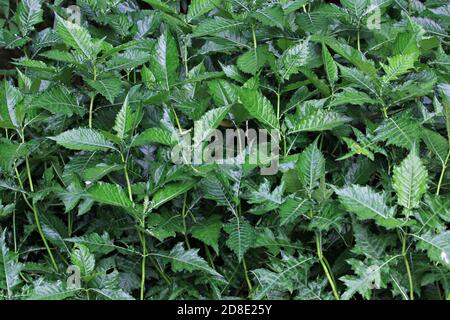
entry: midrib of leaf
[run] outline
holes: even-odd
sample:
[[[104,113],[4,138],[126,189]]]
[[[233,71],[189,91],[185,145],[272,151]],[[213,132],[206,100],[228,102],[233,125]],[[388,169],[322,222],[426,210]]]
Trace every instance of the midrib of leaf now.
[[[260,292],[259,293],[255,298],[257,300],[261,299],[261,298],[267,294],[267,293],[274,285],[283,275],[291,270],[296,268],[302,264],[308,261],[312,260],[312,258],[308,258],[299,262],[292,266],[287,268],[280,273],[278,273],[275,279]],[[257,280],[261,283],[259,280],[259,279]]]

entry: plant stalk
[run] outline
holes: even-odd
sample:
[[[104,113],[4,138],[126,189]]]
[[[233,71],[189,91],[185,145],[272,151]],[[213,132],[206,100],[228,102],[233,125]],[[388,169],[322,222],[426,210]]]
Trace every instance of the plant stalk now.
[[[317,254],[321,265],[326,275],[327,279],[330,284],[332,288],[333,294],[334,295],[336,300],[340,300],[340,296],[337,290],[337,287],[335,282],[334,277],[332,274],[331,267],[329,270],[329,265],[324,256],[323,255],[321,247],[321,241],[320,236],[317,232],[316,235],[316,242]]]

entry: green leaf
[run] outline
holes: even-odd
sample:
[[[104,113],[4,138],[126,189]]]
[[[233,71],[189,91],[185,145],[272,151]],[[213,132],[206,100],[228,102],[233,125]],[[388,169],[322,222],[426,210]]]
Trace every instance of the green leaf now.
[[[277,6],[272,6],[274,7],[268,7],[258,10],[257,11],[252,13],[252,16],[258,20],[263,24],[270,27],[277,27],[281,29],[283,29],[284,14],[282,9],[281,8]]]
[[[133,128],[134,124],[134,117],[133,119],[131,108],[128,101],[128,95],[127,95],[122,106],[122,107],[116,116],[115,123],[114,127],[113,128],[116,132],[116,134],[122,141]]]
[[[426,233],[419,236],[414,234],[413,236],[419,239],[419,241],[417,245],[418,249],[426,250],[429,257],[432,261],[438,262],[448,267],[450,266],[450,231],[447,230],[437,234],[433,234],[430,232]]]
[[[89,188],[87,191],[88,196],[92,199],[102,204],[110,205],[115,206],[121,207],[133,211],[134,207],[133,202],[129,198],[127,194],[119,185],[115,184],[111,184],[103,182],[98,182]]]
[[[278,121],[271,103],[267,98],[258,91],[253,89],[243,88],[239,92],[239,98],[241,102],[250,115],[266,126],[271,129],[278,129],[279,127]]]
[[[265,48],[259,47],[255,49],[250,49],[238,57],[236,63],[239,69],[243,72],[254,75],[263,67],[266,62],[267,58],[266,53],[267,55]]]
[[[203,115],[200,119],[194,122],[194,138],[193,136],[194,144],[194,148],[201,147],[202,143],[206,141],[224,118],[230,110],[230,106],[222,107],[210,110]]]
[[[120,78],[104,78],[106,79],[91,80],[87,80],[87,83],[99,93],[103,96],[112,104],[113,104],[116,97],[120,95],[121,91],[122,85]]]
[[[238,93],[239,87],[223,79],[217,79],[208,82],[208,90],[212,97],[216,105],[221,106],[227,106],[232,104],[236,102],[238,98]]]
[[[434,154],[438,159],[443,166],[445,163],[449,148],[449,144],[447,139],[443,137],[438,133],[434,131],[427,129],[423,129],[422,134],[422,138],[425,143],[430,151],[434,153]]]
[[[92,233],[84,235],[79,237],[75,237],[64,239],[65,241],[75,243],[75,244],[82,245],[88,249],[90,253],[96,253],[107,254],[113,251],[117,248],[113,243],[108,233],[104,232],[101,236],[97,233]]]
[[[66,131],[54,137],[49,138],[55,141],[59,144],[69,149],[75,150],[96,151],[105,151],[109,149],[114,149],[113,144],[105,138],[102,134],[97,131],[93,129],[83,128],[79,128]]]
[[[245,24],[241,21],[231,20],[216,16],[216,17],[210,19],[206,19],[202,21],[199,25],[195,27],[192,36],[195,37],[200,37],[208,35],[213,35],[223,31],[232,30]]]
[[[387,206],[384,196],[374,191],[368,186],[351,185],[335,191],[336,192],[342,205],[350,212],[355,214],[360,220],[375,219],[377,223],[387,228],[395,227],[398,224],[394,218],[394,209]]]
[[[279,210],[280,218],[280,224],[281,226],[290,224],[294,222],[297,218],[306,213],[312,208],[311,203],[309,200],[296,197],[290,197],[281,205]]]
[[[380,102],[369,97],[366,93],[358,91],[352,88],[345,88],[338,93],[334,95],[334,99],[332,100],[328,106],[330,107],[348,104],[354,105],[358,105],[360,106],[369,104],[371,105],[375,104],[379,104]]]
[[[220,231],[222,227],[222,223],[220,215],[213,215],[201,221],[198,221],[192,228],[191,233],[193,237],[205,243],[213,248],[217,255],[219,255],[219,245]]]
[[[224,225],[223,229],[229,236],[226,242],[227,246],[237,255],[239,261],[241,261],[245,254],[252,245],[256,237],[256,234],[254,229],[247,221],[242,218],[234,217],[229,223]]]
[[[171,262],[172,270],[175,272],[186,271],[190,272],[197,271],[201,271],[209,274],[214,276],[218,278],[224,278],[220,274],[210,267],[206,261],[198,255],[199,249],[193,249],[185,250],[182,243],[178,243],[167,255],[157,253],[152,255],[161,257]]]
[[[220,2],[216,0],[192,0],[189,6],[188,11],[187,18],[189,22],[200,17],[201,16],[207,13],[216,7]]]
[[[157,143],[169,146],[174,146],[176,143],[172,133],[167,130],[159,128],[149,128],[144,131],[135,138],[132,142],[131,146],[141,146],[152,143]]]
[[[167,31],[159,37],[157,42],[153,50],[150,61],[150,69],[155,77],[157,81],[165,90],[169,90],[170,88],[175,82],[177,78],[177,71],[179,64],[177,45],[172,35]]]
[[[49,111],[53,114],[64,114],[70,117],[74,114],[82,115],[84,110],[80,107],[74,94],[69,91],[66,87],[61,86],[57,86],[44,92],[32,100],[31,106],[37,108],[41,108]]]
[[[286,122],[288,129],[288,134],[292,134],[301,132],[316,131],[322,131],[331,130],[342,125],[350,119],[338,112],[317,108],[313,106],[306,106],[299,112],[295,116],[291,115],[286,115]]]
[[[95,58],[95,47],[88,30],[79,25],[63,19],[62,17],[56,16],[57,21],[57,25],[56,29],[58,34],[65,44],[75,49],[81,53],[86,59],[91,60]]]
[[[422,129],[420,123],[413,118],[411,112],[405,111],[393,117],[386,119],[376,128],[375,132],[376,134],[375,141],[386,141],[388,145],[392,145],[409,149],[413,147],[417,143],[420,138]]]
[[[196,181],[186,181],[182,182],[177,182],[165,185],[163,189],[158,190],[153,196],[152,201],[152,208],[157,208],[163,204],[184,193],[190,190],[196,183]]]
[[[76,244],[70,255],[71,263],[77,267],[78,267],[82,276],[90,275],[93,271],[95,267],[95,260],[94,255],[90,253],[89,248],[81,244]]]
[[[308,60],[309,52],[309,41],[301,41],[286,50],[282,55],[278,62],[278,71],[282,79],[289,80],[290,76],[299,72],[299,67],[305,66]]]
[[[19,25],[22,35],[25,35],[29,33],[29,31],[33,30],[35,25],[43,21],[43,11],[41,5],[41,0],[24,0],[19,3],[17,10]]]
[[[0,288],[6,290],[8,296],[11,296],[15,287],[21,282],[20,273],[23,268],[23,264],[18,262],[18,257],[16,253],[11,252],[7,246],[6,241],[6,229],[1,233],[0,240]]]
[[[325,159],[321,152],[318,148],[317,141],[311,144],[299,155],[297,163],[298,176],[300,181],[305,188],[310,192],[319,184],[319,180],[325,175]]]
[[[398,79],[399,76],[407,73],[410,69],[414,67],[414,63],[416,59],[417,55],[415,54],[409,54],[405,55],[398,55],[388,58],[389,65],[381,64],[386,74],[382,77],[382,81],[385,83]]]
[[[428,173],[420,158],[412,151],[401,163],[399,166],[394,167],[393,183],[393,187],[396,192],[398,204],[410,210],[418,207],[421,199],[423,195],[426,191],[428,186]]]
[[[35,285],[31,294],[28,298],[28,300],[61,300],[69,298],[75,296],[77,292],[82,289],[70,289],[65,287],[67,286],[59,280],[53,283],[44,281],[40,278]]]
[[[327,77],[330,84],[334,84],[338,79],[338,73],[337,66],[327,48],[323,43],[322,46],[322,58],[324,65]]]
[[[21,92],[5,80],[3,80],[0,87],[0,126],[4,128],[14,128],[19,126],[15,108],[17,104],[22,98]]]

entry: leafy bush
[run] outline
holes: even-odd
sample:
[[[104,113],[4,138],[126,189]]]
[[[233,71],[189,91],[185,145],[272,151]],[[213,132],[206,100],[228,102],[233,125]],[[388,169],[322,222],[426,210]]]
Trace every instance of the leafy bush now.
[[[304,0],[254,1],[193,0],[189,2],[151,0],[1,1],[0,38],[1,73],[0,104],[0,293],[4,299],[223,299],[228,298],[291,299],[444,299],[450,296],[450,230],[450,168],[450,59],[448,53],[450,5],[444,0],[373,0],[312,1]],[[215,128],[270,129],[280,133],[278,173],[264,176],[259,170],[268,163],[172,163],[171,150],[184,143],[182,137],[194,133],[192,149],[201,149]],[[252,156],[246,148],[243,157]]]

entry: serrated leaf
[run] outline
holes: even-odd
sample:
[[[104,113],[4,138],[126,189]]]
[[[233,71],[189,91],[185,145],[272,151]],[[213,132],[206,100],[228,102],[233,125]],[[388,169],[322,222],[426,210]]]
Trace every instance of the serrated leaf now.
[[[170,200],[186,192],[192,188],[196,183],[196,181],[185,181],[183,182],[177,182],[165,185],[165,187],[156,192],[153,196],[152,201],[152,208],[156,208],[160,206]]]
[[[216,7],[219,3],[217,0],[193,0],[190,4],[188,9],[188,13],[187,15],[188,21],[191,21],[207,13]]]
[[[1,233],[0,240],[0,288],[5,289],[8,296],[11,296],[15,287],[21,282],[20,276],[19,275],[23,268],[23,264],[18,262],[18,258],[16,254],[10,251],[6,243],[6,229]]]
[[[399,166],[394,167],[393,183],[393,187],[396,192],[398,204],[410,210],[418,207],[421,199],[423,195],[426,191],[428,186],[428,173],[420,158],[412,151],[400,164]]]
[[[132,116],[132,113],[131,108],[128,101],[128,95],[127,95],[120,110],[116,115],[115,124],[113,128],[116,132],[116,134],[119,138],[123,140],[126,136],[133,128],[134,120]]]
[[[222,107],[210,110],[203,115],[200,119],[194,122],[194,135],[193,139],[194,143],[193,147],[196,148],[201,147],[202,143],[206,141],[224,118],[230,110],[230,106]]]
[[[45,109],[49,111],[54,114],[64,114],[70,117],[75,113],[79,115],[83,113],[83,109],[79,105],[77,101],[75,96],[65,87],[61,86],[57,86],[41,94],[32,100],[31,105],[32,107]]]
[[[153,254],[155,255],[171,261],[172,270],[175,272],[186,271],[190,272],[197,271],[202,271],[219,278],[223,278],[218,272],[211,268],[205,260],[198,255],[199,249],[193,249],[185,250],[182,243],[178,243],[167,255],[161,254]]]
[[[50,137],[50,138],[66,148],[74,150],[99,151],[105,151],[109,149],[114,149],[113,144],[109,141],[99,132],[93,129],[83,128],[79,128],[66,131],[54,137]]]
[[[88,196],[92,199],[102,204],[111,205],[121,207],[126,209],[133,210],[134,208],[134,204],[129,198],[125,190],[122,189],[119,185],[102,182],[98,182],[89,188],[87,191]]]
[[[279,127],[278,121],[271,103],[267,98],[258,91],[253,89],[242,88],[239,92],[239,98],[243,105],[250,115],[266,126],[271,129],[278,129]]]
[[[99,93],[103,96],[112,104],[113,104],[116,97],[120,95],[121,91],[122,85],[120,78],[104,78],[106,79],[91,80],[87,80],[87,83]]]
[[[75,246],[70,255],[71,263],[77,267],[80,271],[81,275],[85,276],[91,274],[95,267],[95,260],[94,255],[90,253],[89,248],[79,243],[75,245]]]
[[[299,155],[297,163],[298,177],[303,186],[310,192],[319,184],[319,180],[325,175],[325,159],[321,152],[318,148],[316,141],[310,145]]]
[[[58,16],[57,17],[57,27],[56,29],[58,34],[64,42],[67,45],[79,51],[87,59],[93,59],[95,54],[94,48],[95,48],[94,44],[88,31],[83,27],[79,25],[66,20]]]
[[[231,20],[216,16],[211,19],[206,19],[202,21],[199,25],[195,27],[192,36],[195,37],[200,37],[208,35],[211,35],[228,30],[234,29],[245,24],[241,21]]]
[[[299,72],[299,67],[306,65],[308,59],[309,53],[309,41],[301,41],[286,50],[282,55],[278,62],[278,71],[282,79],[289,80],[290,76]]]
[[[156,81],[166,90],[169,90],[171,86],[175,83],[177,76],[177,71],[179,64],[178,51],[176,42],[172,35],[167,31],[159,37],[150,60],[150,69],[155,77]]]
[[[229,223],[224,225],[223,230],[229,235],[226,243],[229,248],[237,255],[239,261],[241,261],[248,249],[252,246],[256,236],[254,229],[247,221],[241,218],[234,217]]]
[[[212,247],[219,256],[219,243],[220,231],[222,227],[222,223],[220,215],[213,215],[201,221],[198,221],[192,228],[191,233],[193,237],[199,240]]]
[[[360,220],[375,219],[377,223],[388,228],[395,226],[397,224],[394,218],[394,209],[387,206],[385,200],[384,196],[374,191],[369,187],[356,185],[352,185],[335,191],[336,192],[342,205],[350,212],[355,213]]]

